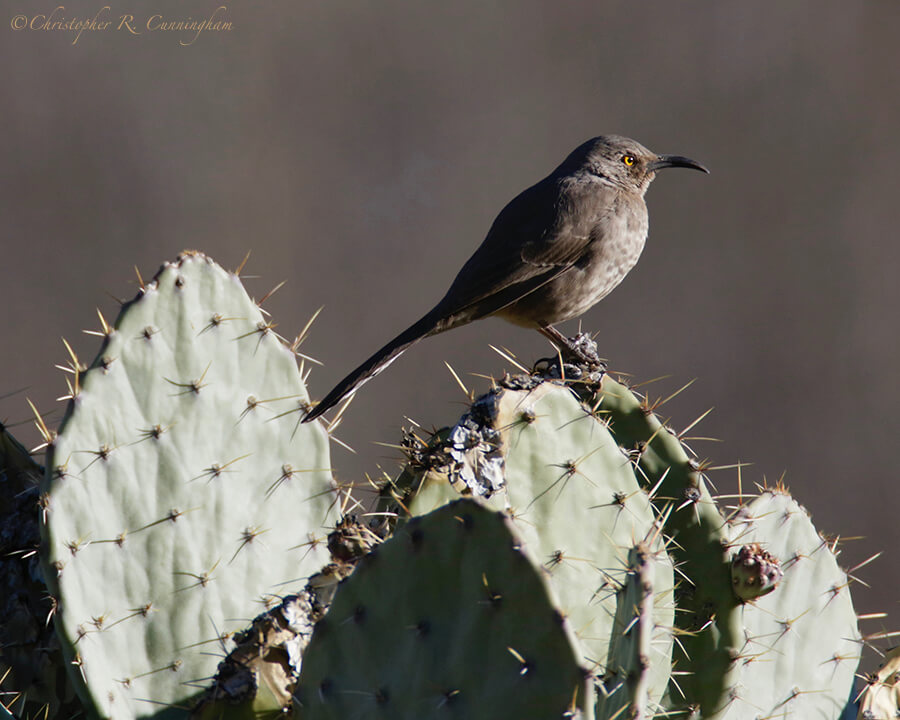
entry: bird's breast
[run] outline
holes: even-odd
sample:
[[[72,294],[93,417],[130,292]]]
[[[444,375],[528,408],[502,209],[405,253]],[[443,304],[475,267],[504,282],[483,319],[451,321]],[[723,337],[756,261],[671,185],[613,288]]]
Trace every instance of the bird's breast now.
[[[497,314],[516,324],[530,326],[544,326],[554,324],[580,316],[611,292],[624,278],[637,262],[644,247],[648,231],[648,220],[645,206],[641,202],[639,206],[619,209],[603,218],[591,231],[592,240],[578,261],[545,285],[502,310]]]

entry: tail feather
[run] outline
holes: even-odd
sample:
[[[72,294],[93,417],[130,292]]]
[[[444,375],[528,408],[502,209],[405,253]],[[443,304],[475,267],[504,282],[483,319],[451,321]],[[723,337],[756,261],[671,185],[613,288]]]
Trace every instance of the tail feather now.
[[[385,369],[409,347],[435,331],[437,325],[432,312],[424,317],[375,353],[341,381],[303,418],[302,422],[309,422],[320,416],[357,390],[366,382]]]

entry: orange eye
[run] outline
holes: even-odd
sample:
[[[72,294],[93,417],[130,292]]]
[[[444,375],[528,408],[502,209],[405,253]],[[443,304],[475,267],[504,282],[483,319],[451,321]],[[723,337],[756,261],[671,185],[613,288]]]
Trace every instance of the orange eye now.
[[[630,167],[634,165],[635,161],[635,157],[632,155],[625,155],[622,157],[622,161],[625,165]]]

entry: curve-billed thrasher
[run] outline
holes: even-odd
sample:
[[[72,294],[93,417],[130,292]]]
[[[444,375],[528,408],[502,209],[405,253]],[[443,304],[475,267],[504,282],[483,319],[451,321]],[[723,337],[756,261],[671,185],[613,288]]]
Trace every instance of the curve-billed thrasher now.
[[[612,135],[596,137],[580,145],[548,176],[513,199],[498,215],[481,245],[461,269],[445,296],[433,309],[349,374],[303,418],[305,423],[324,413],[381,371],[411,345],[420,340],[493,314],[521,326],[535,328],[565,348],[568,342],[552,325],[581,315],[615,288],[639,259],[648,231],[648,213],[643,197],[657,170],[670,167],[686,167],[708,172],[700,163],[681,156],[655,154],[632,139]]]

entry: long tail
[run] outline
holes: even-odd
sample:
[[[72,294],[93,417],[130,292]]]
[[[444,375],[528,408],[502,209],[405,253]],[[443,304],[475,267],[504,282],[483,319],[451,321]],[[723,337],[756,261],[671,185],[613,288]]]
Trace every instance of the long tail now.
[[[353,393],[366,382],[386,368],[409,347],[425,337],[445,329],[437,330],[439,323],[435,318],[435,314],[433,310],[375,353],[341,381],[302,419],[304,423],[315,419]]]

